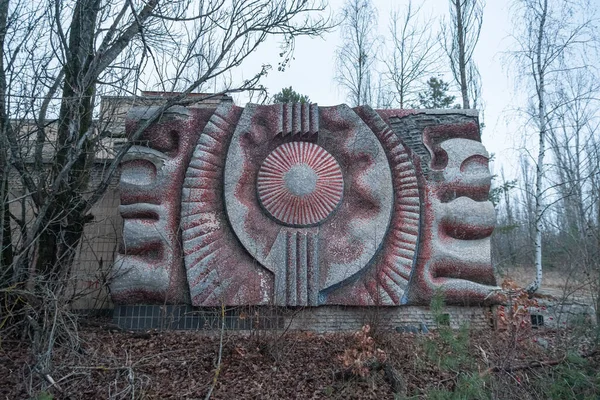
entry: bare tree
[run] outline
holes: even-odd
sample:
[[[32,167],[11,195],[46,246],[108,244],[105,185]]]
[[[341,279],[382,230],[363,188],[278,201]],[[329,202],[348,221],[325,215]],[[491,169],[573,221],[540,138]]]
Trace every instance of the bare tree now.
[[[410,102],[416,102],[418,92],[422,90],[424,84],[423,79],[435,74],[439,68],[438,45],[430,29],[430,25],[416,19],[422,7],[414,7],[412,1],[409,1],[404,11],[395,10],[391,12],[389,29],[390,39],[393,47],[390,56],[385,61],[388,79],[392,83],[395,90],[393,94],[396,102],[402,109]]]
[[[558,89],[549,106],[555,110],[553,114],[554,123],[550,124],[548,134],[548,142],[554,162],[548,166],[548,183],[555,189],[558,200],[555,205],[557,220],[553,228],[557,233],[553,243],[566,255],[563,262],[569,269],[570,275],[581,284],[592,284],[593,293],[598,293],[600,268],[598,238],[600,227],[597,220],[597,207],[599,195],[594,185],[600,175],[600,165],[597,155],[599,142],[598,137],[600,126],[600,100],[597,96],[599,89],[597,70],[588,68],[568,70],[558,82]]]
[[[297,35],[318,35],[327,28],[327,21],[309,17],[315,12],[323,10],[323,4],[304,1],[251,2],[218,0],[202,2],[199,10],[190,2],[169,4],[154,0],[141,4],[138,10],[126,1],[118,10],[112,2],[104,3],[99,0],[79,0],[73,3],[73,13],[62,0],[54,0],[44,12],[45,23],[52,23],[50,29],[41,28],[46,37],[41,38],[52,46],[49,64],[56,65],[52,75],[42,82],[39,76],[31,76],[30,88],[43,84],[48,86],[44,99],[53,100],[61,86],[62,94],[56,103],[58,110],[56,121],[57,130],[55,139],[44,129],[47,107],[44,103],[29,112],[38,123],[36,150],[51,140],[56,151],[52,156],[51,170],[35,179],[38,167],[42,165],[42,151],[37,152],[32,169],[23,156],[20,132],[7,123],[3,139],[9,143],[11,162],[18,168],[21,179],[38,211],[26,249],[34,242],[38,246],[36,270],[51,274],[55,268],[71,259],[89,210],[103,193],[127,147],[123,148],[107,169],[108,173],[102,183],[85,198],[81,194],[87,190],[89,165],[95,158],[95,147],[103,136],[93,118],[98,92],[110,92],[116,86],[126,90],[135,90],[135,86],[123,87],[124,82],[139,79],[142,73],[148,74],[149,64],[130,64],[132,59],[157,65],[158,75],[165,73],[159,63],[176,63],[168,76],[162,76],[162,82],[167,82],[170,90],[182,91],[181,95],[169,98],[152,119],[174,104],[185,103],[187,95],[207,82],[224,75],[236,67],[270,35],[281,35],[290,46]],[[223,91],[259,90],[258,81],[270,67],[265,66],[251,79]],[[193,81],[182,78],[181,72],[193,68],[197,75]]]
[[[479,39],[483,18],[483,12],[485,4],[483,0],[450,0],[450,20],[442,24],[441,41],[445,51],[449,58],[451,71],[454,79],[460,89],[462,100],[462,109],[477,108],[481,85],[479,72],[473,58],[473,53]]]
[[[564,212],[566,230],[581,240],[587,235],[588,223],[593,205],[593,194],[589,192],[591,179],[600,172],[600,167],[595,162],[591,148],[595,147],[598,131],[600,103],[596,95],[600,90],[600,86],[597,75],[587,68],[567,71],[558,83],[558,90],[550,104],[551,108],[555,110],[553,114],[555,123],[549,127],[548,141],[554,160],[553,176],[548,179],[555,185],[560,196]]]
[[[592,195],[590,201],[592,205],[590,210],[592,215],[588,223],[591,229],[588,229],[588,237],[593,243],[593,250],[591,256],[595,263],[594,277],[592,289],[594,289],[595,299],[596,318],[600,321],[600,172],[591,175],[590,184],[590,192]],[[597,169],[600,164],[600,140],[596,134],[592,143],[588,146],[587,151],[591,165],[595,165]]]
[[[0,133],[0,285],[4,286],[6,278],[13,273],[8,270],[12,265],[12,232],[10,224],[10,216],[8,207],[9,181],[8,146],[5,133]],[[4,77],[4,55],[0,59],[0,132],[5,132],[7,127],[8,122],[5,110],[6,79]],[[0,2],[0,49],[4,49],[4,45],[6,36],[8,15],[8,2]]]
[[[9,134],[14,129],[11,119],[11,112],[26,112],[31,109],[33,101],[11,94],[13,87],[23,87],[23,82],[35,64],[44,65],[40,60],[31,57],[30,32],[38,30],[43,15],[40,11],[42,6],[21,1],[13,4],[3,0],[0,4],[0,50],[2,54],[0,61],[0,205],[0,286],[9,285],[15,271],[14,258],[16,251],[13,242],[15,232],[10,220],[15,218],[10,209],[10,194],[14,184],[13,177],[15,169],[21,170],[25,167],[11,158]]]
[[[375,106],[378,108],[391,108],[395,101],[394,102],[395,95],[394,90],[389,90],[389,79],[387,79],[383,73],[379,73],[377,84]]]
[[[377,28],[377,12],[370,0],[347,0],[342,10],[343,20],[341,25],[342,45],[338,48],[336,56],[336,82],[347,91],[348,100],[353,107],[363,104],[370,104],[372,100],[372,77],[376,60],[377,39],[375,35]]]
[[[532,157],[528,154],[524,156],[522,153],[519,164],[521,176],[521,202],[522,211],[520,220],[524,222],[525,227],[527,242],[530,247],[534,248],[535,233],[536,225],[535,211],[536,207],[535,200],[535,172],[531,162]],[[530,251],[530,255],[534,253]]]
[[[556,96],[560,81],[568,71],[584,68],[590,64],[585,59],[586,48],[592,43],[593,33],[592,21],[588,14],[581,13],[580,10],[591,9],[587,3],[574,1],[518,0],[516,9],[517,15],[515,30],[516,49],[511,53],[518,68],[523,72],[521,78],[531,90],[529,114],[529,119],[535,128],[538,139],[538,150],[536,163],[534,196],[535,206],[535,233],[534,242],[536,277],[528,287],[530,293],[537,291],[542,281],[542,252],[543,214],[546,207],[544,203],[545,189],[545,164],[547,136],[556,115],[556,109],[550,109],[548,105],[551,99]]]
[[[516,188],[516,180],[507,181],[502,167],[500,175],[500,182],[496,183],[496,179],[492,180],[493,187],[490,192],[490,199],[496,207],[497,211],[497,222],[492,239],[492,251],[497,266],[501,266],[505,264],[512,266],[516,266],[518,262],[515,246],[518,241],[519,226],[516,222],[512,194],[511,192]]]
[[[50,368],[51,350],[57,334],[55,323],[60,307],[65,301],[65,288],[85,225],[95,217],[89,212],[106,191],[125,154],[146,128],[174,105],[190,103],[189,95],[208,83],[225,78],[269,37],[280,37],[284,43],[283,58],[289,61],[295,37],[319,35],[331,27],[327,16],[322,14],[326,4],[318,0],[208,0],[199,2],[150,0],[141,2],[101,0],[52,0],[47,2],[13,1],[0,1],[0,49],[3,55],[0,73],[0,181],[2,240],[0,307],[7,311],[13,299],[7,293],[29,299],[23,313],[38,338],[45,337],[44,351],[38,354],[35,370],[47,374]],[[179,94],[167,97],[105,165],[98,168],[97,151],[110,133],[107,129],[107,116],[98,106],[99,96],[105,94],[136,94],[139,82]],[[271,66],[265,65],[247,80],[227,83],[215,96],[225,93],[263,90],[259,81]],[[6,176],[13,173],[23,190],[9,197]],[[90,173],[98,170],[98,179],[91,181]],[[18,239],[12,231],[14,226],[18,227]]]

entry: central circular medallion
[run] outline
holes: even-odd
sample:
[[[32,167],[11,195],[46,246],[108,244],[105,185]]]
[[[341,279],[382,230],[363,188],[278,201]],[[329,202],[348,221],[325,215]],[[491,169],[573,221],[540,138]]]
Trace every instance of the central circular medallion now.
[[[287,189],[292,194],[298,196],[304,196],[313,192],[316,188],[318,177],[317,173],[310,167],[306,164],[295,164],[285,174],[283,178]]]
[[[321,147],[315,144],[307,142],[290,142],[279,146],[268,155],[262,164],[258,173],[257,182],[258,197],[265,210],[274,218],[285,224],[295,226],[308,226],[317,224],[327,218],[335,209],[342,199],[343,189],[343,178],[341,169],[334,157]]]

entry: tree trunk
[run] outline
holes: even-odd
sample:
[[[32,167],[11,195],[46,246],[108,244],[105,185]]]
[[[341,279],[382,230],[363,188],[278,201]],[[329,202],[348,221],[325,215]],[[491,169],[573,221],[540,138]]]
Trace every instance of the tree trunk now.
[[[535,200],[535,237],[534,241],[535,257],[536,277],[532,283],[528,286],[527,291],[531,294],[537,291],[541,285],[542,277],[542,233],[543,227],[542,222],[543,206],[542,202],[543,190],[543,179],[544,169],[543,165],[545,156],[545,138],[547,129],[545,97],[545,71],[542,62],[542,53],[543,39],[548,5],[547,0],[543,0],[542,13],[537,33],[536,53],[535,72],[537,76],[538,121],[539,127],[539,150],[536,169]]]
[[[511,204],[511,199],[510,190],[508,185],[504,177],[504,172],[502,169],[502,179],[503,183],[504,191],[503,191],[507,216],[507,221],[509,226],[509,230],[507,233],[508,240],[507,240],[509,256],[511,266],[516,267],[517,261],[516,252],[514,248],[512,233],[514,232],[515,221]]]
[[[594,271],[596,274],[596,281],[597,289],[596,296],[596,324],[600,323],[600,190],[596,190],[597,202],[597,216],[595,232],[596,246],[595,257],[595,262],[596,270]]]
[[[462,5],[460,0],[454,0],[454,4],[456,9],[457,27],[458,50],[459,64],[459,68],[461,84],[460,83],[461,89],[462,103],[463,109],[469,109],[470,105],[468,91],[468,86],[466,69],[465,50],[465,37]]]
[[[94,38],[99,0],[80,0],[76,3],[73,13],[73,19],[70,26],[69,49],[65,71],[62,99],[58,122],[58,149],[55,163],[52,167],[52,176],[55,180],[73,155],[74,149],[81,138],[92,126],[93,97],[96,81],[86,79],[94,53]],[[82,235],[85,222],[82,213],[85,208],[85,202],[81,194],[87,189],[89,175],[88,168],[95,155],[90,151],[84,151],[71,168],[67,176],[53,195],[55,200],[47,214],[45,228],[40,234],[36,270],[45,277],[57,278],[58,272],[62,276],[71,265],[80,239]]]
[[[0,288],[9,283],[13,275],[13,258],[12,235],[9,210],[9,181],[10,165],[8,155],[8,149],[9,147],[6,134],[7,125],[9,122],[6,113],[6,80],[4,66],[4,58],[0,56]],[[9,0],[4,0],[0,2],[0,46],[1,54],[4,54],[4,46],[7,26]]]
[[[8,285],[13,275],[13,257],[12,234],[10,223],[9,205],[8,178],[9,172],[6,154],[6,147],[0,150],[0,241],[0,287],[4,287]],[[2,123],[0,121],[0,129],[3,129]]]

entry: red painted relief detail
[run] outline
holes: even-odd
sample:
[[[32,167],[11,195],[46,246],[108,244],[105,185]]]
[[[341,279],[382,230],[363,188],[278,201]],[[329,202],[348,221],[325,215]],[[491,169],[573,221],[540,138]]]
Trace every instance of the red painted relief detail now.
[[[419,159],[388,126],[389,118],[406,116],[414,110],[374,110],[364,106],[353,110],[345,106],[322,108],[307,104],[237,107],[224,102],[215,110],[181,109],[177,117],[152,125],[124,162],[121,180],[124,243],[119,260],[135,273],[119,283],[113,293],[116,302],[190,302],[196,306],[271,304],[293,306],[315,306],[323,304],[372,305],[426,304],[439,289],[450,303],[484,301],[493,289],[494,278],[489,259],[489,241],[495,216],[487,201],[489,182],[487,154],[480,143],[477,123],[443,125],[426,128],[423,139],[432,156],[432,175],[424,177]],[[137,125],[129,121],[128,131]]]
[[[364,263],[356,273],[356,277],[348,274],[349,281],[333,291],[327,293],[326,304],[369,304],[346,294],[346,290],[353,279],[361,280],[368,272],[372,261],[381,247],[390,223],[390,217],[393,211],[393,194],[388,198],[377,197],[377,187],[387,186],[392,194],[391,181],[393,174],[386,173],[385,179],[372,179],[371,174],[383,165],[391,172],[381,144],[371,127],[356,114],[355,110],[345,107],[328,107],[320,109],[322,133],[319,138],[319,144],[331,152],[342,167],[344,173],[345,187],[343,203],[335,215],[327,223],[320,226],[319,236],[324,239],[320,252],[322,263],[320,270],[321,282],[325,282],[328,272],[333,269],[345,264],[355,264],[362,259]],[[362,225],[369,226],[369,231],[357,240],[352,230]],[[372,259],[364,259],[363,255],[372,252]],[[382,222],[373,223],[377,220]]]
[[[383,243],[376,262],[360,280],[346,288],[341,288],[330,296],[332,300],[339,298],[340,303],[343,299],[353,299],[351,304],[364,305],[374,304],[385,305],[399,305],[406,289],[411,272],[415,263],[417,246],[419,239],[420,207],[421,200],[417,180],[417,171],[415,167],[415,157],[408,148],[404,146],[400,139],[378,115],[381,110],[375,111],[367,107],[361,107],[354,110],[372,130],[381,143],[388,159],[391,168],[393,189],[395,194],[393,212],[388,233]],[[395,110],[388,110],[390,115],[396,116]]]
[[[361,272],[376,253],[387,229],[392,208],[391,174],[383,149],[371,131],[349,107],[343,106],[319,109],[319,135],[281,135],[278,130],[288,116],[275,113],[282,105],[246,107],[230,143],[225,170],[225,202],[229,221],[238,239],[261,267],[275,275],[275,305],[307,305],[330,304],[322,292]],[[296,240],[287,238],[286,232],[292,232]],[[313,122],[318,119],[308,119],[308,130]]]
[[[319,112],[317,104],[299,103],[285,103],[281,105],[281,121],[282,123],[280,132],[282,136],[293,135],[303,135],[305,136],[318,134],[319,128]]]
[[[491,262],[490,239],[495,223],[495,214],[493,206],[488,200],[490,173],[487,166],[487,154],[479,142],[479,133],[477,124],[473,122],[465,124],[445,125],[427,128],[424,133],[424,141],[432,156],[431,166],[434,172],[425,183],[424,214],[419,258],[410,282],[410,289],[406,295],[410,304],[427,304],[436,292],[441,293],[449,304],[475,304],[485,302],[496,303],[499,299]]]
[[[432,156],[431,163],[432,170],[442,170],[446,167],[448,160],[448,156],[444,150],[440,147],[441,143],[449,139],[454,139],[461,138],[480,142],[480,133],[478,124],[474,121],[468,123],[458,124],[439,125],[425,128],[423,132],[423,142],[428,149]]]
[[[181,205],[181,189],[185,169],[190,160],[192,151],[200,133],[214,109],[189,109],[187,114],[173,114],[167,119],[152,125],[145,130],[125,158],[122,167],[120,190],[121,198],[121,213],[124,220],[123,242],[115,262],[116,278],[111,287],[113,300],[119,303],[181,303],[189,300],[180,242],[179,228]],[[140,120],[131,119],[126,121],[126,132],[130,137],[137,129]]]
[[[319,146],[309,142],[292,142],[281,145],[268,155],[261,166],[258,173],[257,182],[258,195],[262,205],[273,217],[287,225],[304,226],[317,224],[327,218],[340,202],[343,194],[343,176],[338,163],[329,153]]]
[[[285,258],[284,256],[285,268],[280,272],[286,275],[281,280],[286,282],[282,289],[286,304],[296,306],[318,305],[318,295],[319,291],[318,280],[318,258],[317,251],[318,231],[315,229],[285,229],[283,232],[285,240],[284,246]]]
[[[390,122],[390,118],[401,118],[409,115],[418,113],[422,110],[408,109],[376,109],[375,111],[388,125]]]
[[[232,231],[226,215],[223,196],[224,170],[227,146],[243,109],[230,105],[221,105],[213,115],[200,136],[191,161],[185,175],[182,199],[182,216],[181,225],[185,263],[192,305],[199,306],[209,306],[249,304],[264,304],[271,300],[273,288],[273,276],[257,265],[256,261],[244,250]]]

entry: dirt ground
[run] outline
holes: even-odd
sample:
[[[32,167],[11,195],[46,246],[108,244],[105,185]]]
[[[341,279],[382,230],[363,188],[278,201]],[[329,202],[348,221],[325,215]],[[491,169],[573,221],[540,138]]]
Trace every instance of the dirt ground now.
[[[576,382],[567,388],[575,393],[584,392],[592,397],[579,396],[571,398],[597,398],[600,394],[596,385],[600,378],[597,372],[600,361],[588,334],[572,330],[539,330],[528,328],[500,332],[490,330],[419,334],[369,331],[352,334],[330,334],[266,332],[257,331],[246,335],[224,333],[221,364],[218,369],[219,336],[198,332],[127,332],[111,330],[108,320],[80,330],[81,346],[74,350],[57,344],[52,373],[48,376],[56,383],[52,386],[31,368],[34,361],[25,342],[4,338],[0,344],[0,399],[204,399],[213,384],[212,399],[337,399],[478,398],[526,399],[551,398],[545,388],[551,380],[565,381],[560,372],[564,367],[581,372],[585,385],[579,390]],[[579,364],[574,364],[568,354],[577,354]],[[465,388],[473,390],[471,395],[460,394]]]
[[[583,271],[568,271],[548,268],[544,272],[541,286],[538,293],[543,295],[547,295],[559,300],[564,300],[592,305],[595,303],[598,293],[596,286],[596,281],[585,275]],[[527,287],[535,278],[535,267],[526,267],[518,266],[516,267],[505,267],[498,275],[498,282],[508,279],[512,280],[520,287]]]

